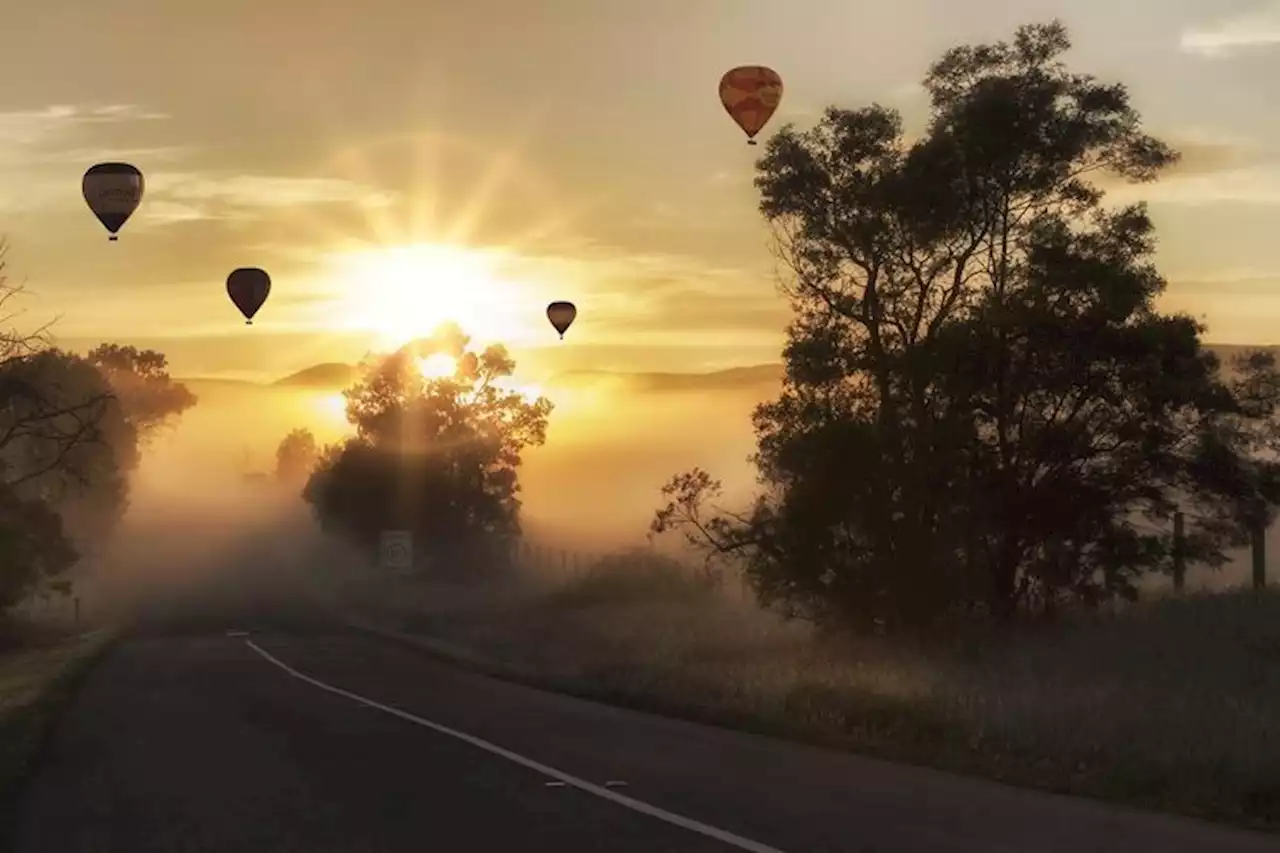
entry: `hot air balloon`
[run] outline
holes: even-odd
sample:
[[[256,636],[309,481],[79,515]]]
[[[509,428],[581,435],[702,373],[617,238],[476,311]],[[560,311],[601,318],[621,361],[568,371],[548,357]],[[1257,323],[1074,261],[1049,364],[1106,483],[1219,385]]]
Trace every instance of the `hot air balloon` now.
[[[246,318],[246,325],[251,325],[253,317],[265,302],[270,292],[271,284],[269,274],[258,268],[238,268],[228,275],[226,285],[228,294],[233,302]]]
[[[549,304],[547,311],[547,317],[562,339],[565,333],[575,320],[577,311],[573,303],[565,301],[557,301]]]
[[[722,103],[728,113],[747,135],[749,145],[756,145],[755,137],[770,119],[779,105],[783,92],[782,78],[772,69],[762,66],[739,66],[725,73],[719,84],[719,95]]]
[[[144,179],[142,173],[134,166],[124,163],[100,163],[88,169],[82,178],[82,193],[91,210],[110,233],[109,240],[116,241],[118,232],[139,205],[144,191]]]

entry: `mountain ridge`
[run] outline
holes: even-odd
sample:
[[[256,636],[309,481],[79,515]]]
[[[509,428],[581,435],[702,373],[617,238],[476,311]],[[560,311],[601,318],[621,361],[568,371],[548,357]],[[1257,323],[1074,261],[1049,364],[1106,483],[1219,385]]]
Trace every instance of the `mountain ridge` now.
[[[628,371],[605,369],[576,369],[556,372],[547,379],[545,385],[581,384],[603,381],[619,382],[635,390],[695,390],[740,388],[781,381],[785,369],[781,361],[703,371]],[[272,381],[257,382],[252,380],[194,376],[183,378],[177,381],[227,385],[255,385],[263,387],[333,389],[347,387],[357,378],[358,365],[339,362],[321,362]],[[1224,361],[1243,352],[1261,350],[1280,353],[1280,345],[1206,344],[1205,349],[1214,352]]]

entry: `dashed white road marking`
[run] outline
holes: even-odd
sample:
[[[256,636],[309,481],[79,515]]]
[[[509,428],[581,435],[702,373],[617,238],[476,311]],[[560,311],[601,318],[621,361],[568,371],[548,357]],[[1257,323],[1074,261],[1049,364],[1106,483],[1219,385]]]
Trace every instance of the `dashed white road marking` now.
[[[231,638],[244,637],[249,637],[249,631],[237,630],[226,630],[226,636]]]
[[[292,676],[323,690],[352,700],[464,742],[516,764],[526,767],[567,785],[629,809],[675,826],[709,837],[750,853],[783,853],[783,851],[618,793],[476,737],[318,680],[291,667],[257,645],[247,638],[245,644],[266,660]]]

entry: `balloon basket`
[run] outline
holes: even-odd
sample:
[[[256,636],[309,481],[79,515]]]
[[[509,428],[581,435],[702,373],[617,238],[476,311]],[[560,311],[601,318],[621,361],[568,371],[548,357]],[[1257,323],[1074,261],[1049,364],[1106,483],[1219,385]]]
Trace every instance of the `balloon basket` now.
[[[756,140],[752,139],[751,139],[746,142],[750,146],[755,146],[758,144]]]
[[[245,325],[249,326],[253,325],[252,320],[246,320],[245,323]]]
[[[118,237],[116,235],[112,235],[110,236],[109,236],[108,240],[112,242],[118,241]]]

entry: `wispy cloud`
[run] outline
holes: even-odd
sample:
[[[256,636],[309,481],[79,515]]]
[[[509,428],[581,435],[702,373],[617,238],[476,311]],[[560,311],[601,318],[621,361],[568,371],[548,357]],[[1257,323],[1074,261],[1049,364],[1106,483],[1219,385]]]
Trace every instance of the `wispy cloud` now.
[[[812,106],[804,104],[788,104],[784,102],[778,109],[775,119],[784,122],[809,120],[816,119],[821,116],[823,112],[822,108]]]
[[[1265,165],[1189,174],[1183,177],[1173,177],[1153,184],[1123,185],[1108,190],[1109,201],[1124,203],[1143,200],[1155,203],[1195,206],[1228,203],[1280,205],[1280,165]]]
[[[155,225],[204,219],[243,219],[275,210],[323,204],[349,204],[368,209],[382,208],[393,203],[396,197],[387,191],[355,182],[340,179],[262,175],[224,175],[200,172],[158,172],[147,176],[147,199],[142,219]]]
[[[150,201],[139,210],[139,223],[146,225],[164,225],[207,220],[213,218],[207,212],[196,206],[162,199]]]
[[[151,161],[176,159],[184,152],[177,146],[145,146],[129,145],[105,148],[97,136],[104,125],[126,128],[130,124],[155,121],[168,118],[162,113],[132,104],[78,105],[62,104],[35,109],[0,111],[0,208],[6,211],[29,210],[67,202],[79,197],[79,176],[85,167],[95,162],[118,159]],[[77,167],[69,174],[69,165]]]
[[[167,118],[164,114],[128,104],[94,106],[52,105],[41,109],[0,112],[0,152],[7,148],[28,146],[42,144],[54,137],[63,136],[80,126],[107,123],[118,123],[157,120]]]
[[[169,145],[165,146],[129,146],[105,148],[98,146],[32,151],[23,158],[24,163],[35,167],[49,165],[63,166],[73,164],[81,166],[88,164],[118,160],[134,163],[141,168],[158,163],[172,163],[190,155],[193,149],[187,146]]]
[[[1129,203],[1143,200],[1158,203],[1188,205],[1231,203],[1280,204],[1280,149],[1268,144],[1203,128],[1185,128],[1170,134],[1160,134],[1181,156],[1178,162],[1164,172],[1156,182],[1136,185],[1117,175],[1103,175],[1096,181],[1107,193],[1108,202]]]
[[[1273,1],[1265,6],[1246,14],[1223,19],[1212,23],[1184,30],[1181,37],[1180,46],[1184,52],[1211,58],[1222,58],[1245,51],[1280,47],[1280,2]]]

